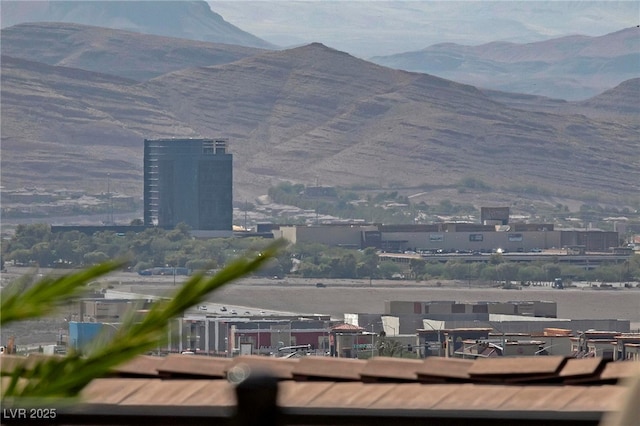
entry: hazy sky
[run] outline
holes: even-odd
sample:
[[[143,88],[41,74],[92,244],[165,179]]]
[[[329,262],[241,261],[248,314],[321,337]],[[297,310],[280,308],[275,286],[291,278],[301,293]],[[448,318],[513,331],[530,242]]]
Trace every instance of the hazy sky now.
[[[565,35],[576,34],[598,36],[640,24],[640,1],[487,1],[357,1],[335,0],[313,1],[290,1],[264,0],[260,1],[208,1],[212,9],[227,21],[250,33],[283,47],[318,42],[363,57],[396,53],[422,49],[433,44],[444,42],[455,42],[463,44],[480,44],[492,41],[532,42]]]

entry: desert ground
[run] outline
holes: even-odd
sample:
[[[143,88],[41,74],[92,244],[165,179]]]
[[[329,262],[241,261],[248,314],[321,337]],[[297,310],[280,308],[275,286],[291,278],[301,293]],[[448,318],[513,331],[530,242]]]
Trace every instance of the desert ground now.
[[[558,318],[579,319],[630,319],[632,330],[640,330],[640,288],[633,282],[633,288],[625,288],[619,284],[610,289],[595,288],[593,283],[580,283],[575,287],[559,290],[548,287],[535,286],[525,287],[520,290],[509,290],[491,287],[484,283],[455,281],[427,282],[404,281],[362,280],[292,279],[276,280],[261,278],[248,278],[233,283],[209,295],[209,301],[217,304],[270,311],[328,314],[335,318],[341,318],[344,313],[384,313],[385,301],[398,300],[428,301],[433,300],[482,301],[544,300],[557,302]],[[91,286],[97,290],[106,289],[150,295],[170,295],[186,278],[171,276],[160,276],[144,277],[134,273],[121,272],[104,277]],[[15,335],[17,345],[33,345],[54,343],[60,333],[66,333],[65,315],[69,314],[70,310],[63,310],[45,319],[7,325],[1,332],[3,345],[9,335]],[[8,273],[2,275],[3,284],[25,272],[19,268],[10,268]],[[37,273],[46,274],[52,272],[44,270]],[[320,281],[326,287],[316,287]]]

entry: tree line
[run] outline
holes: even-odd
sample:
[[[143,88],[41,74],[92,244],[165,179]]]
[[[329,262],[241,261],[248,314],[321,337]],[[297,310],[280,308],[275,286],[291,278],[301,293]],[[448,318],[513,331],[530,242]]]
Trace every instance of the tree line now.
[[[192,237],[188,226],[181,224],[174,229],[149,228],[141,232],[116,233],[111,231],[103,231],[88,235],[77,231],[53,232],[47,224],[18,225],[13,236],[2,242],[2,260],[11,262],[15,265],[68,268],[80,268],[98,264],[113,259],[124,259],[126,269],[137,272],[154,267],[183,267],[191,270],[218,269],[249,251],[259,251],[273,242],[263,238],[221,238],[197,239]],[[578,280],[609,282],[640,280],[640,254],[623,263],[604,264],[592,270],[586,270],[578,266],[561,264],[557,261],[523,263],[509,262],[500,254],[492,254],[486,262],[466,263],[464,259],[441,262],[436,260],[414,259],[405,267],[390,260],[382,260],[373,247],[360,250],[328,246],[315,243],[298,243],[283,248],[254,274],[281,278],[288,276],[312,278],[444,280],[541,282],[560,277]]]

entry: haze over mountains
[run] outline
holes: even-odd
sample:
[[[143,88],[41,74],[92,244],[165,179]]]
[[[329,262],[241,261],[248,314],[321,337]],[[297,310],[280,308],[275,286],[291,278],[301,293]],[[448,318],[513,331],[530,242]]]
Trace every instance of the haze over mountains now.
[[[581,100],[595,95],[624,81],[638,76],[640,71],[640,28],[634,27],[597,37],[570,36],[527,44],[500,42],[471,46],[448,43],[434,45],[419,51],[372,58],[372,62],[395,68],[431,74],[480,87],[511,92],[535,94],[570,100]]]
[[[40,0],[28,1],[2,0],[1,28],[29,22],[56,22],[75,23],[171,37],[263,48],[275,48],[275,46],[225,21],[222,16],[212,11],[206,2],[202,1],[47,1]]]
[[[483,88],[554,97],[569,100],[584,100],[637,76],[640,62],[640,36],[632,31],[640,14],[640,3],[627,1],[577,2],[542,1],[519,2],[415,1],[393,2],[381,0],[371,1],[201,1],[23,1],[2,1],[1,28],[29,22],[64,22],[118,29],[141,33],[258,48],[276,49],[319,42],[327,46],[379,64],[405,70],[423,72]],[[179,48],[165,58],[170,63],[183,59],[188,52],[177,53]],[[104,58],[95,53],[83,64],[90,67],[92,60],[101,65]],[[210,54],[201,59],[204,65],[212,58]]]
[[[203,9],[204,2],[130,2],[132,13],[116,2],[2,2],[2,24],[38,19],[103,22],[99,27],[57,22],[20,24],[2,29],[2,185],[6,188],[28,186],[103,190],[109,173],[114,190],[137,196],[142,194],[142,139],[162,137],[228,137],[235,157],[235,198],[249,199],[265,193],[269,186],[284,181],[366,188],[404,188],[412,193],[425,191],[424,201],[431,202],[439,197],[463,199],[480,205],[491,195],[481,190],[457,192],[459,181],[470,178],[483,182],[504,200],[548,196],[624,203],[637,197],[640,168],[638,145],[640,78],[614,83],[610,76],[633,76],[633,63],[638,51],[638,29],[634,27],[601,37],[568,37],[529,45],[497,43],[475,47],[451,46],[466,52],[468,64],[494,61],[521,68],[521,76],[544,61],[576,61],[576,52],[588,52],[581,58],[607,58],[612,66],[591,75],[591,83],[611,82],[598,95],[580,102],[493,90],[462,84],[425,74],[386,68],[316,42],[281,51],[225,21],[220,15]],[[559,94],[565,85],[584,87],[584,74],[571,73],[576,80],[552,80]],[[155,31],[177,35],[181,38],[142,34]],[[133,31],[115,30],[106,27],[119,26]],[[194,41],[190,37],[218,42]]]
[[[317,43],[283,51],[267,51],[210,44],[69,24],[23,24],[2,31],[2,179],[4,187],[36,186],[53,188],[102,189],[108,172],[116,190],[135,195],[142,194],[142,139],[164,137],[229,137],[235,158],[235,195],[244,199],[266,193],[269,186],[284,181],[376,188],[454,188],[461,179],[472,177],[516,198],[536,197],[543,193],[579,199],[590,198],[619,202],[637,197],[640,174],[637,103],[640,79],[631,80],[581,104],[485,90],[424,74],[401,71],[379,66]],[[145,76],[169,68],[176,70],[145,80]],[[203,66],[201,60],[208,55],[214,65]],[[170,62],[179,52],[189,52]]]
[[[376,0],[371,1],[328,0],[322,1],[256,0],[248,1],[209,0],[212,9],[221,15],[229,22],[259,37],[281,46],[291,46],[318,42],[361,58],[368,58],[421,50],[438,43],[451,43],[472,46],[495,42],[507,42],[521,44],[547,40],[572,35],[600,36],[638,25],[640,3],[636,1],[556,1],[550,0],[512,1],[465,1],[445,0],[395,1]]]

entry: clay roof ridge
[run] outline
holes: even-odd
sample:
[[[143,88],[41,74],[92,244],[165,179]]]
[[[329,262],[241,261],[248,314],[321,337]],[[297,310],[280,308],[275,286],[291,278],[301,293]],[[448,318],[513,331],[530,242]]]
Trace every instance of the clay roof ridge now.
[[[556,385],[552,386],[544,385],[533,385],[519,384],[514,386],[508,385],[513,391],[510,396],[499,404],[497,410],[518,411],[555,411],[560,412],[569,403],[578,397],[576,388],[563,385]],[[522,409],[526,406],[526,410]]]

